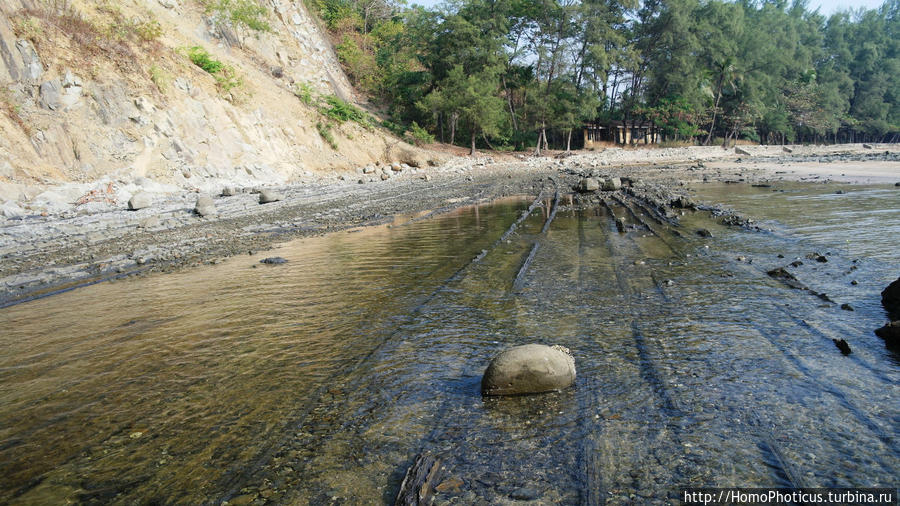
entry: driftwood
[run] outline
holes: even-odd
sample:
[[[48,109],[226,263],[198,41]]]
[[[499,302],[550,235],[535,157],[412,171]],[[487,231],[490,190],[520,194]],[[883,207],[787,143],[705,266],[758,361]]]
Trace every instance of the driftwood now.
[[[394,504],[398,506],[432,505],[435,489],[441,477],[441,459],[428,453],[423,453],[416,456],[413,464],[407,471]]]
[[[519,291],[524,282],[526,273],[534,258],[539,247],[539,243],[535,242],[520,268],[514,281],[513,286],[513,291]]]

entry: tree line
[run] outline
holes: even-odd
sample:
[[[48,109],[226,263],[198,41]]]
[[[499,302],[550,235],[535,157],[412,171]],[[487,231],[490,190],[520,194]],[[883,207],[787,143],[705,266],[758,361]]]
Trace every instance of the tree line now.
[[[607,123],[618,121],[647,127],[669,142],[711,144],[743,139],[765,143],[898,141],[900,132],[900,0],[887,0],[879,9],[851,9],[826,17],[809,9],[807,0],[736,0],[449,0],[437,8],[410,7],[387,0],[307,0],[331,32],[339,58],[354,84],[386,112],[387,124],[401,131],[410,126],[426,130],[444,142],[506,150],[568,149],[578,144],[584,122]]]

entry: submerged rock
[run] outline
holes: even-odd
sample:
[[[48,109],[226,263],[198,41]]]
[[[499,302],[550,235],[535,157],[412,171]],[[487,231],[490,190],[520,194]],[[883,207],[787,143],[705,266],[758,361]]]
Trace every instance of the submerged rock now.
[[[791,288],[805,290],[808,288],[803,284],[792,274],[783,268],[776,268],[767,272],[767,275],[774,279],[778,280]]]
[[[849,345],[846,340],[842,339],[831,339],[839,350],[840,350],[843,355],[848,355],[852,353],[852,351]]]
[[[707,229],[703,228],[696,230],[696,234],[701,237],[709,238],[713,237],[712,233]]]
[[[285,258],[281,257],[269,257],[260,261],[260,263],[265,264],[275,265],[276,264],[283,264],[288,262]]]
[[[511,348],[502,352],[492,360],[485,372],[482,381],[482,395],[519,395],[557,391],[567,388],[574,382],[576,374],[574,359],[567,348],[560,346],[549,346],[537,344],[529,344]]]
[[[893,319],[900,319],[900,278],[899,278],[888,285],[881,293],[883,307],[886,309]]]

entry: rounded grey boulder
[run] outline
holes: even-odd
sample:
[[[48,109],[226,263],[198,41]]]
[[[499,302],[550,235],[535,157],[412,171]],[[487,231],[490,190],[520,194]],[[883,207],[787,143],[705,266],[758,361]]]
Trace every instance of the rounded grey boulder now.
[[[215,216],[217,213],[216,207],[212,198],[208,195],[199,195],[196,201],[194,212],[202,217]]]
[[[574,359],[567,348],[560,346],[549,346],[537,344],[529,344],[511,348],[503,351],[492,360],[484,374],[481,387],[483,395],[492,396],[529,394],[563,390],[573,383],[576,375]]]

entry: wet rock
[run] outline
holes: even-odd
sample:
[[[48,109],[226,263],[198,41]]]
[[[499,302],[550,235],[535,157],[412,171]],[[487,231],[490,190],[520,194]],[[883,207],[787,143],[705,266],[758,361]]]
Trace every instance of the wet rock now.
[[[451,492],[460,492],[461,488],[464,484],[463,480],[457,477],[452,477],[445,480],[435,487],[435,490],[442,493]]]
[[[839,350],[840,350],[843,355],[848,355],[852,353],[852,351],[848,343],[843,339],[831,339]]]
[[[886,309],[893,319],[897,319],[900,318],[900,277],[898,279],[889,284],[881,293],[883,307]]]
[[[262,204],[280,201],[284,199],[283,195],[273,190],[269,189],[261,189],[259,193],[259,203]]]
[[[778,280],[792,288],[804,290],[808,288],[796,279],[797,278],[783,268],[776,268],[767,272],[767,275],[774,279]]]
[[[289,261],[282,257],[269,257],[260,261],[260,263],[265,264],[274,265],[287,263]]]
[[[539,499],[542,495],[540,490],[532,487],[521,487],[517,489],[512,491],[509,495],[510,499],[525,501],[533,501]]]
[[[574,359],[567,348],[559,346],[549,346],[537,344],[528,344],[504,350],[492,360],[485,372],[482,381],[482,395],[515,395],[539,393],[562,390],[568,387],[574,382],[576,373]]]
[[[152,197],[149,193],[141,191],[135,194],[129,199],[128,204],[128,210],[137,210],[149,207],[152,205]]]
[[[795,268],[799,267],[803,265],[803,262],[799,260],[794,260],[796,261],[791,262],[790,266],[794,267]]]
[[[806,255],[806,259],[814,260],[821,263],[825,263],[829,261],[828,260],[825,256],[818,253],[818,252],[814,252]]]
[[[624,221],[622,218],[616,218],[615,223],[617,229],[619,233],[624,233],[626,228]]]
[[[226,186],[222,189],[221,196],[225,197],[232,196],[236,195],[237,192],[234,186]]]
[[[888,345],[900,346],[900,320],[891,322],[876,330],[875,329],[875,334],[885,340]]]
[[[840,308],[843,310],[850,311],[854,311],[854,309],[850,304],[846,303],[845,303],[840,306]]]
[[[363,168],[363,174],[372,174],[375,172],[375,168],[371,166],[366,166],[368,167]]]
[[[201,195],[197,197],[194,209],[194,212],[201,217],[207,217],[217,215],[217,210],[214,201],[209,195]]]
[[[900,187],[900,182],[896,182],[894,186],[896,187]]]
[[[863,148],[868,149],[873,149],[873,146],[869,144],[863,144]]]
[[[622,183],[619,177],[613,177],[604,179],[601,189],[604,191],[613,191],[618,190],[622,187]]]
[[[384,181],[390,179],[390,176],[386,173],[382,173],[380,177],[382,181]]]
[[[704,228],[696,230],[696,234],[701,237],[709,238],[713,237],[712,233],[707,229]]]
[[[591,177],[583,178],[576,187],[576,190],[583,193],[592,192],[596,191],[600,189],[600,183],[598,179]]]
[[[696,208],[696,204],[689,198],[684,196],[680,196],[671,202],[671,206],[675,208],[688,209],[692,209]]]
[[[741,155],[749,156],[751,155],[750,152],[747,151],[739,147],[735,147],[734,149],[735,153]]]
[[[851,283],[851,285],[855,286],[858,285],[858,281],[856,280],[852,280]]]

